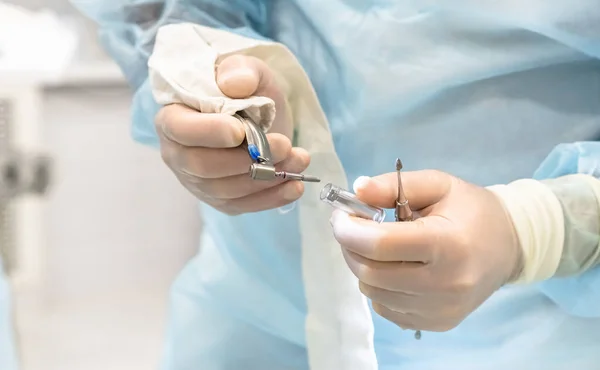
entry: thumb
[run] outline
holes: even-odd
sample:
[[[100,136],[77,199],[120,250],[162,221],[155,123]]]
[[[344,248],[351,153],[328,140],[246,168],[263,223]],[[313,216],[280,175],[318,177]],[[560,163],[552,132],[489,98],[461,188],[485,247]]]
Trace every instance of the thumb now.
[[[450,191],[453,177],[446,173],[434,170],[421,170],[423,171],[406,172],[402,172],[402,183],[404,192],[412,210],[420,210],[437,203]],[[354,182],[353,189],[359,199],[371,205],[384,208],[394,208],[398,193],[398,188],[397,173],[393,172],[371,178],[369,177],[360,177]]]
[[[293,133],[293,129],[289,110],[286,103],[286,99],[285,95],[278,85],[274,74],[270,67],[263,61],[255,57],[240,55],[232,55],[227,57],[217,66],[216,75],[216,82],[223,94],[230,98],[237,99],[241,99],[248,98],[252,96],[262,96],[270,98],[274,101],[276,109],[276,114],[273,126],[270,132],[283,134],[291,139]]]
[[[226,58],[217,66],[216,77],[217,84],[225,96],[235,99],[240,99],[247,98],[254,95],[268,95],[264,93],[267,87],[273,88],[273,77],[269,67],[262,61],[258,58],[241,55],[233,55]]]

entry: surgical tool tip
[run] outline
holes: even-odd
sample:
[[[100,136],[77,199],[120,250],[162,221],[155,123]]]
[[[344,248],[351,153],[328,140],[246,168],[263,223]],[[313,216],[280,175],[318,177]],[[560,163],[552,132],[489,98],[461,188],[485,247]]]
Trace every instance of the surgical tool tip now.
[[[396,170],[399,171],[403,168],[403,166],[401,161],[398,157],[396,160]]]
[[[318,183],[321,182],[321,179],[317,177],[311,176],[306,176],[305,174],[303,181],[306,182]]]
[[[293,180],[307,182],[317,183],[321,181],[318,177],[301,174],[291,173],[283,171],[275,172],[275,176],[282,179]]]

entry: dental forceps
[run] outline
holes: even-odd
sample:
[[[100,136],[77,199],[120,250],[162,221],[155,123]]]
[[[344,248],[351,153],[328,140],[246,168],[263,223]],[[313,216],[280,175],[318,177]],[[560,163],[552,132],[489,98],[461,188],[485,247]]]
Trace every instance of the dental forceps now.
[[[318,177],[282,171],[277,171],[272,160],[272,153],[266,135],[260,127],[248,117],[239,111],[234,117],[240,120],[244,128],[246,136],[247,151],[253,163],[250,167],[249,174],[251,178],[255,180],[268,181],[278,179],[296,180],[306,182],[318,182],[322,181]]]

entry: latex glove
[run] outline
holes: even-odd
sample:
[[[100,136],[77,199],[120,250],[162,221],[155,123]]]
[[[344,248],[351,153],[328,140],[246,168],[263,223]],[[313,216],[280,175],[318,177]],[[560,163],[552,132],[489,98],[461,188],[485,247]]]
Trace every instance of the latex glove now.
[[[412,208],[422,217],[413,222],[380,224],[352,217],[337,210],[332,217],[333,231],[342,248],[347,264],[360,281],[360,290],[373,301],[373,308],[380,315],[405,329],[436,331],[446,331],[455,327],[500,287],[520,273],[521,250],[512,222],[498,198],[488,190],[463,181],[448,174],[436,171],[403,172],[403,185]],[[396,172],[373,178],[359,178],[355,184],[355,191],[360,199],[370,204],[386,208],[394,208],[397,192]]]
[[[162,158],[184,186],[199,199],[219,210],[230,215],[266,210],[283,206],[296,200],[303,194],[304,188],[302,182],[278,180],[271,182],[252,180],[248,174],[251,161],[247,151],[240,147],[246,136],[242,124],[236,119],[226,114],[209,114],[198,112],[183,105],[173,104],[162,108],[156,118],[156,129],[160,138]],[[257,58],[235,55],[223,60],[216,69],[217,83],[223,94],[231,98],[246,98],[254,95],[270,97],[276,104],[276,117],[268,137],[274,161],[278,170],[300,173],[308,167],[310,160],[309,154],[301,148],[292,148],[291,141],[293,126],[290,118],[286,111],[285,96],[276,84],[274,75],[267,65]]]

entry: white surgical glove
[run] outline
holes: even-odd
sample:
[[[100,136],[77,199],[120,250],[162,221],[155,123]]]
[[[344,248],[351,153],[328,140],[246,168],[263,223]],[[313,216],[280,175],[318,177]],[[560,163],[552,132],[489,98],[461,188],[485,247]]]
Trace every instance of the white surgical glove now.
[[[500,200],[490,191],[437,171],[403,172],[403,186],[412,208],[422,216],[413,222],[379,224],[349,216],[339,211],[335,211],[332,221],[335,237],[341,245],[348,265],[359,280],[362,292],[373,300],[374,311],[405,329],[436,331],[446,331],[455,327],[499,288],[521,272],[521,250],[514,227]],[[393,209],[397,195],[396,172],[373,178],[360,178],[354,185],[359,199],[376,206]]]
[[[527,179],[516,181],[510,184],[489,187],[502,201],[508,211],[515,226],[524,257],[523,268],[514,283],[529,283],[542,281],[555,276],[564,277],[580,274],[600,263],[600,180],[586,174],[576,174],[540,181]]]
[[[243,126],[236,118],[224,113],[203,113],[180,104],[172,104],[164,107],[156,116],[156,127],[160,140],[163,159],[184,186],[200,200],[227,214],[233,215],[277,208],[293,202],[303,194],[304,185],[297,181],[287,182],[283,180],[269,181],[255,181],[249,177],[248,172],[251,162],[248,152],[240,146],[245,138]],[[275,80],[274,74],[264,62],[254,57],[234,55],[223,60],[216,69],[215,77],[218,87],[225,96],[235,99],[242,99],[254,96],[262,96],[270,98],[275,102],[277,112],[272,126],[267,136],[277,170],[299,173],[303,172],[309,165],[310,157],[306,150],[292,147],[293,124],[287,110],[285,97]]]
[[[403,173],[404,187],[412,208],[422,217],[411,223],[376,223],[354,218],[336,210],[332,219],[335,236],[341,245],[349,267],[359,279],[362,292],[372,299],[375,311],[404,328],[444,332],[455,327],[500,287],[507,283],[531,283],[557,276],[568,276],[582,273],[600,263],[600,181],[588,175],[572,175],[544,181],[520,180],[510,184],[481,188],[436,170]],[[361,178],[354,184],[358,197],[369,204],[389,208],[393,208],[397,192],[396,174],[392,173],[373,178]]]

